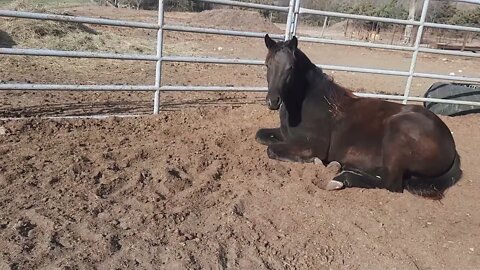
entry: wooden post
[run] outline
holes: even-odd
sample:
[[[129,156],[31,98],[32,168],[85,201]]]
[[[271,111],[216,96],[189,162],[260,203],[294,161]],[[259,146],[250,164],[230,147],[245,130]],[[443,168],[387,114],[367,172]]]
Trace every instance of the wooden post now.
[[[464,37],[463,39],[461,51],[464,51],[465,49],[465,48],[467,41],[469,32],[468,34],[468,32],[464,32]]]
[[[413,25],[407,25],[405,26],[404,37],[404,41],[403,39],[404,44],[411,44],[412,40],[411,39]],[[409,11],[408,20],[414,20],[415,16],[417,1],[419,0],[410,0],[410,4]]]
[[[323,25],[320,37],[323,37],[324,36],[324,32],[326,28],[328,20],[329,17],[327,15],[324,19]]]
[[[349,24],[349,19],[347,19],[346,22],[346,24],[344,32],[344,37],[346,37]]]
[[[397,28],[397,26],[395,23],[393,26],[393,33],[391,38],[390,45],[394,44],[393,43]]]

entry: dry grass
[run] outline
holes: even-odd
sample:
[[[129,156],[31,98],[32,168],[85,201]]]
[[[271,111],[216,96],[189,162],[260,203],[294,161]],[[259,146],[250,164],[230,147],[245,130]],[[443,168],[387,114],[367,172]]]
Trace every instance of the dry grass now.
[[[15,1],[7,0],[0,0],[0,8],[4,9],[29,11],[38,10],[44,9],[44,7],[60,7],[75,6],[87,4],[92,2],[89,0],[64,0],[60,1],[56,0],[13,0]]]
[[[92,26],[79,23],[73,23],[50,21],[44,21],[24,19],[6,19],[2,18],[0,32],[0,47],[34,48],[43,49],[84,51],[97,51],[119,53],[137,53],[152,54],[155,50],[155,37],[131,35],[131,30],[113,32],[109,27],[96,26]],[[41,3],[37,3],[38,1],[18,0],[10,3],[7,8],[12,10],[29,11],[54,14],[59,12],[47,8]]]
[[[99,51],[121,53],[153,53],[155,48],[154,43],[154,39],[149,40],[136,37],[129,37],[127,38],[120,34],[103,32],[79,23],[72,23],[49,21],[39,21],[20,19],[6,19],[2,26],[3,33],[0,37],[0,44],[9,43],[15,47],[66,50],[89,51]]]

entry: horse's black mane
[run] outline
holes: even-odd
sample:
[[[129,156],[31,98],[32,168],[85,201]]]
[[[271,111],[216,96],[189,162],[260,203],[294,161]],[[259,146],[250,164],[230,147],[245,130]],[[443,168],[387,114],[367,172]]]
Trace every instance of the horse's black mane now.
[[[306,73],[312,70],[316,73],[315,75],[321,77],[322,84],[322,88],[324,91],[325,97],[327,102],[336,110],[341,109],[341,104],[345,98],[350,97],[350,98],[355,97],[352,92],[348,89],[336,83],[332,77],[323,72],[323,69],[315,65],[301,49],[297,48],[294,53],[296,69],[298,69],[297,72]]]
[[[297,64],[299,64],[299,67],[304,67],[308,70],[307,71],[309,70],[307,69],[318,68],[321,74],[323,74],[323,70],[319,67],[318,67],[314,64],[311,61],[306,55],[304,52],[297,48],[294,53],[294,56]]]

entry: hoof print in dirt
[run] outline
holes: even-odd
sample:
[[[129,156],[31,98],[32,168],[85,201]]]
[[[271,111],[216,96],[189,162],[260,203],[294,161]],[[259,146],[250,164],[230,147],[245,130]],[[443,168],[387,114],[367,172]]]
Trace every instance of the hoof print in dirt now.
[[[27,220],[23,221],[19,221],[19,222],[16,227],[16,228],[19,234],[24,237],[28,237],[31,230],[32,231],[38,225],[34,224]]]
[[[94,174],[93,178],[96,184],[98,184],[102,178],[103,177],[103,173],[100,171],[98,171],[98,172]]]
[[[243,201],[238,201],[240,202],[235,203],[232,208],[232,212],[234,215],[242,217],[243,216],[245,211],[245,207]]]
[[[59,182],[60,182],[61,178],[57,176],[53,176],[48,182],[50,185],[54,185]]]
[[[120,240],[117,235],[112,235],[110,239],[110,251],[114,252],[114,253],[119,251],[122,247],[122,246],[119,241],[121,241]]]
[[[112,191],[112,187],[106,184],[104,184],[102,183],[98,189],[96,191],[96,195],[103,199],[107,198],[108,196]]]
[[[117,177],[116,179],[110,180],[105,179],[105,182],[101,182],[99,186],[96,191],[96,195],[103,199],[105,199],[111,195],[114,195],[120,193],[126,184],[128,180],[122,177]]]
[[[0,222],[0,229],[6,229],[9,223],[10,222]]]
[[[192,186],[192,182],[189,175],[187,174],[185,170],[181,169],[173,168],[171,168],[166,170],[167,174],[166,175],[166,179],[164,183],[164,184],[170,192],[174,194],[178,192],[180,192]]]
[[[59,237],[57,232],[55,232],[51,235],[50,239],[50,243],[51,249],[53,249],[57,247],[61,248],[66,247],[60,242]]]

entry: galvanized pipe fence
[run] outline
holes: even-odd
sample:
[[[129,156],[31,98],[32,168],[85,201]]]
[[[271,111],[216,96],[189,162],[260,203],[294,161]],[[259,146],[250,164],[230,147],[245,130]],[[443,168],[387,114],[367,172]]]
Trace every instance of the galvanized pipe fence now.
[[[417,61],[418,53],[438,54],[470,57],[474,58],[480,55],[472,52],[451,51],[421,47],[421,39],[425,27],[475,32],[480,33],[480,28],[464,26],[442,24],[425,22],[430,0],[424,0],[420,21],[387,18],[309,9],[301,6],[302,0],[289,0],[289,6],[268,5],[229,0],[196,0],[202,2],[287,13],[287,18],[284,35],[269,34],[273,38],[279,40],[286,40],[295,35],[301,41],[317,43],[351,46],[409,52],[413,53],[408,71],[317,64],[325,70],[331,70],[408,77],[403,95],[395,95],[364,93],[354,93],[359,96],[396,100],[402,100],[404,104],[410,101],[421,101],[480,106],[480,102],[414,97],[409,95],[413,77],[480,83],[480,77],[468,77],[416,72],[415,69]],[[37,49],[0,48],[0,54],[7,55],[46,56],[63,57],[150,61],[156,63],[155,85],[73,85],[51,84],[32,84],[16,83],[0,84],[0,90],[29,90],[33,91],[52,90],[85,91],[154,91],[154,114],[158,114],[160,106],[160,92],[165,91],[225,91],[260,92],[267,91],[266,87],[203,86],[178,86],[162,85],[161,81],[162,67],[162,62],[177,62],[202,63],[252,65],[263,65],[265,61],[246,59],[233,59],[206,57],[194,57],[163,55],[163,37],[164,31],[173,31],[245,37],[258,38],[264,38],[265,33],[164,24],[164,0],[159,0],[158,17],[157,23],[152,23],[73,16],[4,10],[0,10],[0,17],[5,17],[82,23],[157,30],[156,55],[111,53],[80,51],[68,51]],[[413,46],[405,46],[370,43],[366,42],[299,36],[297,32],[299,17],[303,14],[310,14],[322,16],[418,26],[418,30]],[[463,2],[480,4],[480,0],[460,0]]]

